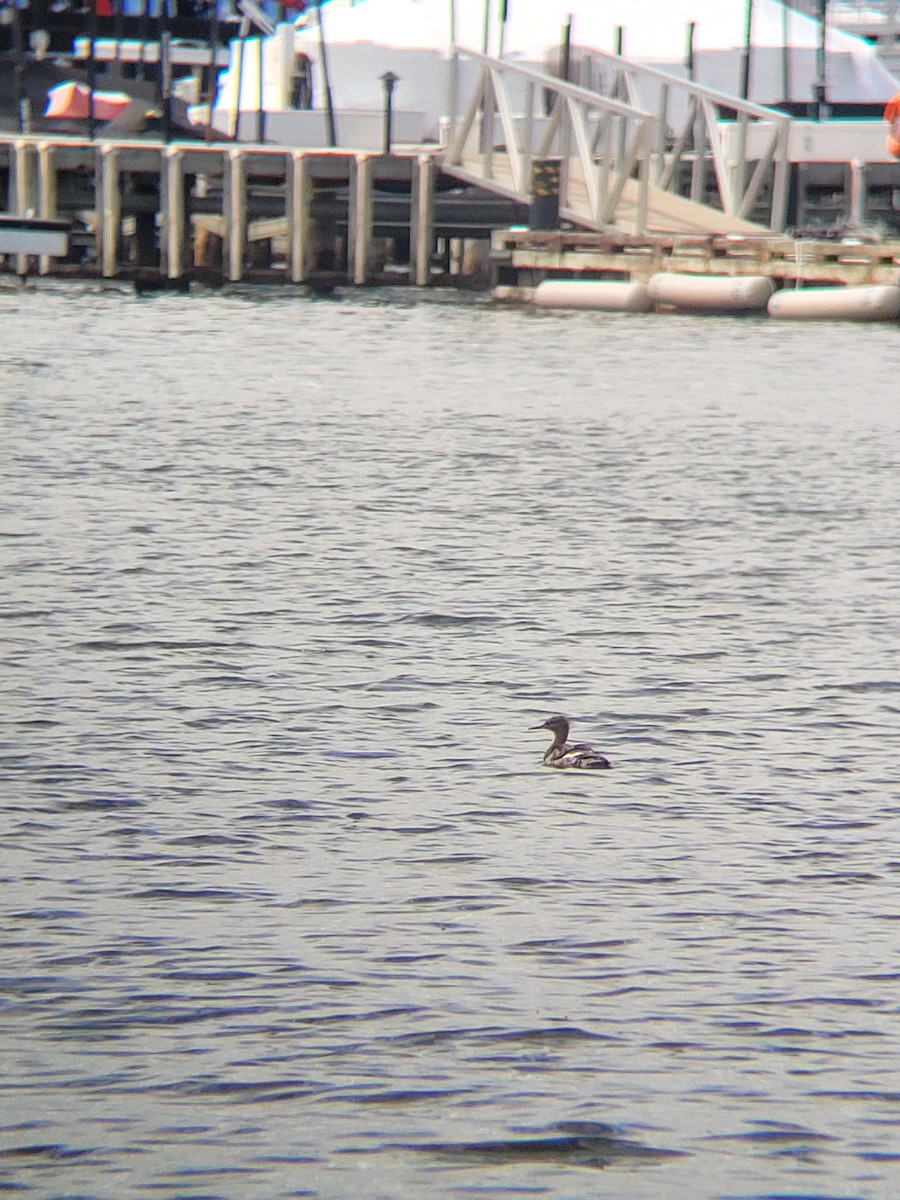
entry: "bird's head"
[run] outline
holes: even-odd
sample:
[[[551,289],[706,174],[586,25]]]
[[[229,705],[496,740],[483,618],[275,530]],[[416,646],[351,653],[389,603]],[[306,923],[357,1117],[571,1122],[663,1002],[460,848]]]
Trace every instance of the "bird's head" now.
[[[568,735],[569,727],[569,722],[567,718],[561,715],[555,715],[548,718],[541,724],[531,728],[535,730],[549,730],[556,736],[558,740],[565,741]]]

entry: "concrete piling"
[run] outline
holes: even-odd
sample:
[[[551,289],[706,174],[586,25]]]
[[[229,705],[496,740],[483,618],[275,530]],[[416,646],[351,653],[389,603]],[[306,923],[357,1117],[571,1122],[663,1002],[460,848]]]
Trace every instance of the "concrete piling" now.
[[[347,259],[350,278],[355,285],[364,285],[369,279],[372,251],[373,229],[372,156],[368,154],[359,154],[351,161],[350,170]]]
[[[289,158],[289,192],[288,215],[290,232],[289,249],[290,276],[292,283],[305,283],[312,273],[312,225],[311,208],[313,192],[313,179],[310,158],[304,151],[294,151]]]
[[[107,278],[116,277],[119,269],[119,249],[121,225],[121,202],[119,164],[119,152],[113,144],[103,144],[97,148],[97,169],[96,180],[99,191],[98,206],[97,238],[102,277]]]
[[[224,188],[223,214],[225,219],[226,235],[225,257],[227,280],[234,282],[242,280],[247,239],[246,153],[238,147],[228,150],[223,182]]]
[[[184,195],[183,154],[179,149],[170,146],[163,152],[160,192],[162,220],[161,258],[166,277],[173,281],[181,279],[185,272],[185,252],[186,229]]]
[[[55,159],[55,146],[49,142],[42,142],[37,146],[38,162],[38,213],[41,218],[55,219],[58,215],[57,177]],[[46,276],[52,272],[54,259],[47,255],[42,255],[39,260],[39,273]]]
[[[22,139],[15,141],[11,165],[9,210],[19,215],[35,215],[37,211],[37,158],[36,147],[33,142]],[[22,276],[27,274],[29,267],[28,255],[20,254],[16,256],[16,273]]]
[[[418,155],[414,168],[411,210],[410,251],[412,257],[411,272],[416,286],[423,287],[429,285],[431,274],[431,263],[434,241],[434,159],[429,154]]]

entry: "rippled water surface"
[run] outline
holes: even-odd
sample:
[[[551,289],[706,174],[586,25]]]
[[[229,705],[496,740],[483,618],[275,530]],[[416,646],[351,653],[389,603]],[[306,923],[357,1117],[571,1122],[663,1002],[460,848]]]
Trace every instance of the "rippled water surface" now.
[[[900,795],[898,776],[900,525],[900,331],[895,327],[529,313],[445,295],[367,294],[326,301],[279,293],[152,297],[46,289],[2,292],[2,644],[0,1190],[22,1196],[370,1200],[496,1195],[637,1200],[787,1197],[895,1200],[900,1194]],[[614,761],[609,773],[553,772],[539,765],[546,738],[526,729],[561,710]]]

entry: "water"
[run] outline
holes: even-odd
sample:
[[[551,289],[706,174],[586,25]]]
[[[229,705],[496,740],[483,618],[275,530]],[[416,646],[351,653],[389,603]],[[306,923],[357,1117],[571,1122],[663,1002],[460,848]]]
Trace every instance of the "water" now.
[[[21,1196],[202,1198],[535,1196],[621,1200],[813,1197],[895,1200],[900,1193],[897,604],[900,497],[897,327],[527,313],[454,297],[389,293],[314,302],[286,292],[155,297],[47,288],[2,292],[3,507],[2,884],[3,1018],[0,1024],[0,1188]],[[613,759],[614,770],[585,776],[540,768],[546,738],[525,729],[562,710]]]

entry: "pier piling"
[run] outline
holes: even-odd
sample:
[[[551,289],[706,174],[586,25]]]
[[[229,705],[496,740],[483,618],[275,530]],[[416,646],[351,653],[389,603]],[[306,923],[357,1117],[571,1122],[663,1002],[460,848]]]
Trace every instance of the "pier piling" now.
[[[416,161],[413,178],[411,211],[410,246],[413,280],[417,286],[422,287],[429,285],[431,273],[431,262],[434,240],[434,159],[429,155],[419,155]]]
[[[14,147],[10,185],[11,192],[9,210],[21,216],[36,215],[38,208],[37,202],[36,171],[37,156],[35,144],[24,140],[17,140]],[[28,256],[20,253],[16,258],[16,272],[21,276],[26,275],[29,267]]]
[[[224,198],[223,213],[227,233],[225,251],[227,279],[234,282],[242,280],[244,258],[247,241],[246,158],[242,149],[234,148],[228,151],[224,183]]]
[[[58,215],[57,177],[55,159],[55,149],[52,143],[43,142],[37,146],[38,162],[38,212],[42,218],[55,219]],[[39,273],[46,276],[52,272],[54,259],[47,255],[42,255],[39,260]]]
[[[290,155],[289,204],[288,212],[290,233],[289,256],[291,281],[295,283],[305,283],[310,276],[312,265],[312,228],[311,207],[313,191],[312,165],[309,156],[301,151],[295,151]]]
[[[161,258],[166,277],[174,282],[180,280],[185,272],[186,224],[183,153],[176,147],[168,146],[163,152],[161,165],[162,171],[161,185],[162,229]]]
[[[97,147],[98,165],[97,173],[100,190],[97,235],[100,252],[101,272],[104,278],[113,278],[118,274],[121,221],[121,207],[119,153],[115,145],[105,144]]]
[[[373,231],[373,197],[372,193],[373,165],[372,157],[367,154],[358,154],[351,160],[349,197],[347,259],[352,282],[357,285],[363,285],[368,282],[371,262]]]

